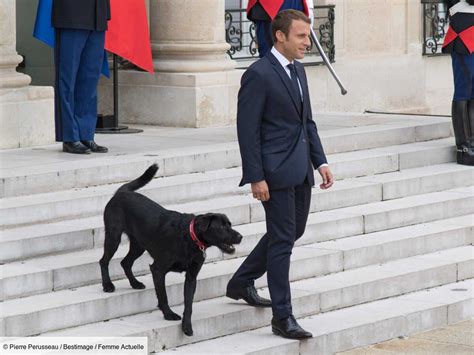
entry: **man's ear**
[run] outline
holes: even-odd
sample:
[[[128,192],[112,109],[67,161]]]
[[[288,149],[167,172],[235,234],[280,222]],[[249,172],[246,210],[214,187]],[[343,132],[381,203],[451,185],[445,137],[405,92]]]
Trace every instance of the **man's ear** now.
[[[286,37],[284,33],[280,30],[279,30],[275,32],[275,36],[278,42],[284,42],[286,39]]]

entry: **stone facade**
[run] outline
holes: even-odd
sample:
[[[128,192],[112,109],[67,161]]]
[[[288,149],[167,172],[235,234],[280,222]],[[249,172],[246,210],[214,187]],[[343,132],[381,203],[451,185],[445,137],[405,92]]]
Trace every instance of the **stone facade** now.
[[[150,32],[155,74],[127,72],[119,73],[120,118],[121,122],[187,127],[205,127],[232,124],[235,120],[235,106],[241,72],[234,69],[237,64],[227,56],[226,52],[229,47],[225,40],[225,33],[223,17],[225,6],[225,0],[202,0],[198,1],[180,0],[150,0]],[[112,97],[111,81],[104,82],[101,92],[105,97]],[[112,110],[103,99],[102,110]]]
[[[423,20],[420,0],[329,0],[314,2],[319,5],[336,5],[335,41],[336,49],[336,61],[334,67],[341,79],[347,87],[349,93],[343,97],[339,94],[339,89],[325,67],[313,67],[307,69],[315,111],[343,111],[360,112],[366,110],[409,112],[420,112],[440,114],[450,114],[450,106],[453,89],[450,58],[445,56],[437,57],[422,57],[422,30]]]
[[[350,93],[341,97],[339,88],[324,66],[308,67],[307,71],[312,95],[313,112],[334,111],[361,112],[368,110],[449,114],[453,88],[450,57],[422,57],[422,9],[420,0],[316,0],[315,5],[336,5],[335,33],[336,62],[333,66]],[[216,42],[222,42],[223,30],[221,20],[224,2],[152,0],[150,10],[153,51],[156,73],[151,77],[143,73],[120,73],[121,122],[194,127],[234,123],[239,78],[243,70],[228,70],[231,66],[223,68],[224,59],[220,62],[201,60],[211,42],[218,55],[226,52],[224,44],[218,52]],[[187,21],[170,23],[167,19],[188,13]],[[105,82],[101,91],[109,97],[111,93],[110,82]],[[110,100],[103,100],[103,108],[110,111]],[[193,15],[197,13],[207,13],[205,17]]]
[[[321,66],[307,68],[314,112],[339,111],[361,112],[365,110],[419,112],[448,114],[453,89],[450,57],[422,57],[422,10],[420,0],[315,0],[315,5],[336,5],[335,32],[336,60],[334,67],[350,93],[341,97],[339,89],[326,68]],[[120,122],[168,126],[203,127],[233,124],[235,120],[237,93],[242,70],[233,69],[237,66],[226,54],[228,46],[225,42],[224,19],[225,0],[146,0],[149,10],[151,42],[156,73],[152,75],[137,71],[120,71]],[[1,41],[2,67],[1,101],[2,148],[6,148],[51,142],[54,131],[52,89],[28,86],[30,78],[14,71],[20,59],[15,50],[15,8],[13,0],[1,0]],[[100,89],[100,112],[107,113],[112,112],[112,80],[102,79]],[[44,86],[45,63],[32,70],[24,69],[34,78],[34,82]],[[36,122],[42,129],[24,127],[28,122]],[[35,62],[34,55],[30,54],[27,64]],[[30,138],[29,132],[37,132]]]
[[[0,149],[25,147],[48,144],[54,142],[54,95],[52,87],[39,87],[29,86],[31,77],[17,72],[16,68],[22,59],[16,52],[16,6],[15,1],[7,0],[0,0]]]

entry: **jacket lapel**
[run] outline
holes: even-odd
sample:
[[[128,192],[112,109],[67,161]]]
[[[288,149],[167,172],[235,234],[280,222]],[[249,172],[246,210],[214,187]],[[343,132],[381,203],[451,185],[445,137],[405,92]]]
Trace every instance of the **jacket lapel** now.
[[[299,115],[301,116],[301,106],[299,97],[296,96],[296,94],[293,89],[293,85],[290,78],[289,77],[285,70],[275,57],[271,52],[267,52],[267,57],[271,63],[272,63],[275,70],[278,74],[283,82],[290,96]]]

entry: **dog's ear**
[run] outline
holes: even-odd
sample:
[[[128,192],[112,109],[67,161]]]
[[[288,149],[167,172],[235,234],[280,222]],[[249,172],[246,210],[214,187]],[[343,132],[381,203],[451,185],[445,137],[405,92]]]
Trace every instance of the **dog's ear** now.
[[[197,219],[200,230],[204,232],[208,230],[210,227],[213,220],[214,215],[210,213],[206,213],[206,214],[199,216],[199,218]]]

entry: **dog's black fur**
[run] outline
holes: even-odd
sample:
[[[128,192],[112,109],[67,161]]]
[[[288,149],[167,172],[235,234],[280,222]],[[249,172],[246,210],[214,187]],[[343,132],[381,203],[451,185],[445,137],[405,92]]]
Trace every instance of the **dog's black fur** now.
[[[190,223],[194,219],[195,232],[199,240],[207,246],[216,246],[224,252],[230,254],[235,251],[233,244],[241,243],[242,237],[237,231],[232,229],[229,219],[223,214],[209,213],[201,215],[185,214],[168,210],[146,197],[134,191],[144,186],[151,181],[159,168],[156,163],[148,168],[143,175],[119,188],[107,205],[104,212],[105,237],[104,246],[104,254],[100,261],[103,290],[107,292],[113,292],[115,288],[110,278],[108,268],[109,263],[120,243],[122,233],[126,233],[130,240],[130,250],[121,263],[133,289],[144,289],[145,285],[136,279],[132,272],[132,266],[135,260],[143,254],[145,250],[150,254],[154,261],[150,267],[158,300],[158,306],[167,320],[178,320],[182,318],[169,308],[165,285],[165,276],[169,271],[180,272],[186,272],[184,290],[184,309],[182,327],[185,334],[191,336],[193,332],[191,321],[192,303],[196,287],[196,278],[205,260],[205,255],[191,238],[189,230]]]

